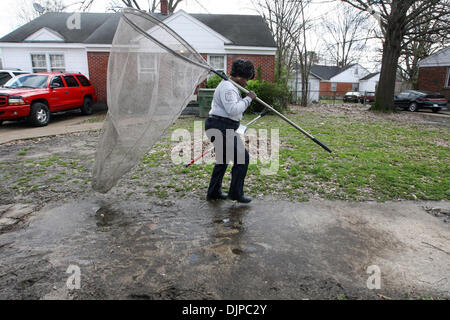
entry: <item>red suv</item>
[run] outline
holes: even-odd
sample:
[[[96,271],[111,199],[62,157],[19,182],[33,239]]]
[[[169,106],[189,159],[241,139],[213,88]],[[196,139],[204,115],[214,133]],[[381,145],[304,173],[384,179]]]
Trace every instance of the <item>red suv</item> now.
[[[51,72],[53,73],[36,73],[24,75],[12,79],[5,84],[0,90],[0,123],[6,120],[16,120],[26,118],[33,126],[45,126],[49,123],[51,113],[64,111],[72,109],[80,108],[82,113],[86,115],[92,114],[92,107],[96,102],[97,99],[94,88],[89,80],[83,74]]]

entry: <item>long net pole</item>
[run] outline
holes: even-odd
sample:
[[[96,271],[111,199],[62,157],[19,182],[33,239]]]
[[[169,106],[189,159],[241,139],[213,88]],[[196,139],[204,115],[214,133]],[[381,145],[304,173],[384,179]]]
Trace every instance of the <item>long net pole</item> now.
[[[183,60],[210,71],[218,75],[223,79],[229,81],[239,89],[248,95],[249,91],[235,82],[230,79],[224,74],[217,71],[209,65],[200,63],[192,60],[173,50],[157,39],[153,37],[144,30],[138,26],[124,15],[122,15],[125,21],[138,31],[143,35],[156,43],[160,46],[167,50],[167,51]],[[283,115],[274,108],[262,100],[258,97],[256,97],[256,101],[260,103],[269,109],[284,120],[324,149],[328,152],[332,153],[331,149],[303,129],[292,121]],[[168,29],[175,33],[175,32],[166,26],[160,21],[150,16],[146,18],[157,21],[157,23],[163,25]],[[190,48],[195,51],[192,47]]]

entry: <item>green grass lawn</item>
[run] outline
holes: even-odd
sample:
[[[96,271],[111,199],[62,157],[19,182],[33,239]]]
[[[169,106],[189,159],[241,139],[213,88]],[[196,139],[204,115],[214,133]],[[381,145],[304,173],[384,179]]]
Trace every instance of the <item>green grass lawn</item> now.
[[[450,136],[448,128],[404,123],[377,119],[371,120],[350,118],[345,116],[322,115],[311,113],[302,113],[301,115],[289,114],[289,118],[320,140],[333,150],[334,154],[328,153],[281,119],[275,116],[267,116],[252,127],[257,128],[280,128],[280,162],[277,174],[267,176],[260,173],[261,164],[250,165],[246,183],[246,193],[262,198],[269,195],[281,199],[304,201],[314,197],[329,199],[354,200],[375,200],[382,201],[398,199],[413,199],[434,200],[449,199],[450,193],[449,161],[450,156],[449,147]],[[169,165],[168,170],[183,182],[173,184],[163,182],[158,190],[174,188],[182,194],[196,190],[204,192],[208,184],[213,165],[194,165],[186,170],[181,166]],[[144,158],[144,163],[158,166],[170,148],[170,144],[164,143],[156,146],[153,154]],[[179,120],[171,129],[186,128],[193,132],[193,118]],[[228,187],[230,177],[227,173],[224,183],[224,190]],[[246,123],[254,117],[246,115],[242,123]]]
[[[270,115],[260,120],[252,127],[258,129],[278,128],[280,137],[279,169],[272,175],[262,175],[260,169],[269,165],[250,164],[244,191],[248,194],[258,199],[279,199],[297,201],[307,201],[314,198],[362,201],[369,200],[383,201],[403,199],[436,200],[448,200],[450,195],[450,132],[448,127],[426,125],[390,120],[372,113],[347,115],[339,115],[328,112],[314,113],[300,110],[295,113],[288,113],[288,117],[332,149],[334,153],[330,154],[278,117]],[[132,171],[121,179],[118,186],[130,193],[130,197],[155,196],[162,198],[205,197],[213,164],[195,164],[188,168],[171,162],[171,151],[177,142],[170,141],[171,133],[178,128],[185,128],[193,134],[195,120],[205,122],[202,118],[182,117],[170,129],[161,142],[155,145]],[[57,154],[47,157],[32,158],[33,149],[27,148],[16,150],[16,159],[0,164],[3,184],[18,194],[32,194],[39,198],[47,187],[57,191],[61,189],[79,194],[90,194],[91,169],[94,161],[93,154],[88,157],[73,152]],[[229,188],[231,165],[224,179],[224,192]],[[250,121],[256,115],[246,115],[242,123]]]

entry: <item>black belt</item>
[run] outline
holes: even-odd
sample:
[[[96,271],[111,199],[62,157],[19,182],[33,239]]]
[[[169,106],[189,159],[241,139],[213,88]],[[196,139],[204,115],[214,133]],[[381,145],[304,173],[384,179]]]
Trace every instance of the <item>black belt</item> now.
[[[238,121],[233,120],[229,118],[219,116],[215,115],[210,115],[209,117],[220,120],[231,122],[235,124],[240,124],[240,122]]]

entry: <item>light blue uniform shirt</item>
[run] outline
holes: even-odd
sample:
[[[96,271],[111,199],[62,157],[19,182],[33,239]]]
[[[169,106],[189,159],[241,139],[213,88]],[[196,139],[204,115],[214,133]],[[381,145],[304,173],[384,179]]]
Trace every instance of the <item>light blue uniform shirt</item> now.
[[[210,113],[209,111],[209,115],[214,115],[231,119],[237,121],[241,121],[244,111],[251,105],[252,99],[248,96],[242,99],[238,89],[229,81],[222,80],[216,89],[214,94]]]

